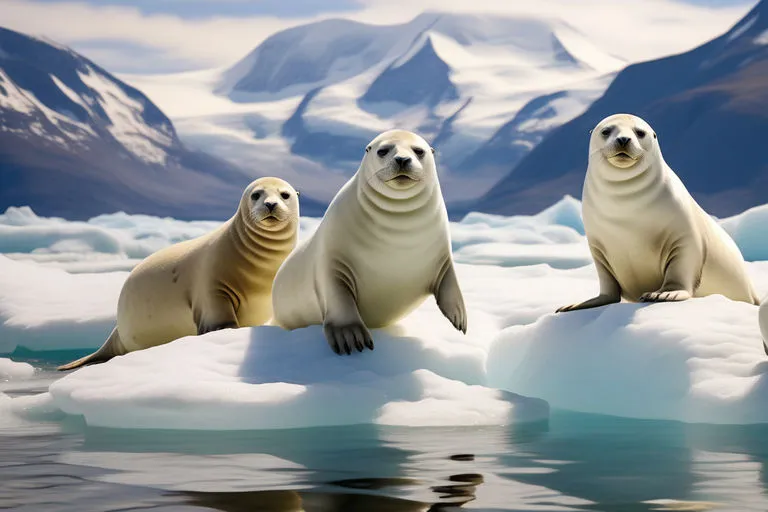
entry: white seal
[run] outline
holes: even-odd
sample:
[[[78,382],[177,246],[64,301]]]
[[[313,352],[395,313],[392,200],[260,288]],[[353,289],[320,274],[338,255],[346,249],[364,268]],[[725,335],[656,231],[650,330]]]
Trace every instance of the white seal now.
[[[742,256],[732,238],[693,199],[681,181],[663,159],[656,133],[643,119],[627,114],[616,114],[603,119],[592,132],[589,151],[589,163],[583,190],[582,211],[586,235],[599,277],[600,291],[598,296],[581,303],[559,308],[558,312],[597,307],[621,301],[622,297],[629,301],[677,301],[719,293],[733,300],[759,304]]]
[[[147,257],[133,269],[123,286],[118,301],[117,326],[102,347],[95,353],[58,368],[66,370],[93,363],[103,362],[115,356],[166,343],[182,337],[220,329],[262,325],[272,317],[271,293],[274,277],[280,265],[296,245],[299,214],[298,193],[286,182],[277,178],[266,177],[253,182],[244,190],[237,213],[219,228],[203,236],[167,247]]]
[[[273,290],[274,323],[289,330],[322,323],[328,343],[337,354],[374,348],[369,329],[390,325],[409,313],[431,295],[435,297],[439,308],[457,329],[466,333],[467,321],[464,303],[452,260],[448,217],[438,180],[433,151],[421,137],[407,131],[394,130],[381,133],[368,146],[358,171],[342,188],[332,201],[314,235],[291,254],[277,273]]]

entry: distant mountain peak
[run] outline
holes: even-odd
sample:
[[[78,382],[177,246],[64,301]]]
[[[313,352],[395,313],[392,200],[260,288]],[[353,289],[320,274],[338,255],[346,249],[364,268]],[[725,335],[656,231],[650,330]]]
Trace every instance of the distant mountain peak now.
[[[396,60],[375,79],[366,92],[360,99],[361,104],[391,102],[409,106],[422,104],[430,107],[434,107],[444,101],[453,101],[459,99],[459,92],[451,80],[451,68],[438,54],[435,48],[432,36],[427,33],[422,36],[406,54]]]
[[[42,214],[78,219],[119,211],[200,219],[225,219],[235,211],[242,189],[252,178],[228,162],[185,148],[179,139],[170,120],[141,92],[118,79],[91,61],[64,46],[0,27],[0,183],[0,211],[10,206],[29,206]],[[301,199],[312,209],[313,201]]]

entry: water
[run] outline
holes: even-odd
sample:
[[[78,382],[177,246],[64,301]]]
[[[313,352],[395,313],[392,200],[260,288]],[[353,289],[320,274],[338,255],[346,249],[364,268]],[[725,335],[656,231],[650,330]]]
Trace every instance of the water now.
[[[115,510],[192,511],[426,511],[477,510],[489,511],[622,510],[768,510],[766,463],[768,459],[768,426],[717,427],[654,421],[642,421],[555,411],[547,424],[491,428],[392,428],[364,426],[248,432],[130,431],[88,428],[76,417],[0,429],[0,508],[28,511],[100,511]],[[12,396],[42,392],[56,375],[48,369],[31,381],[4,384],[0,390]]]

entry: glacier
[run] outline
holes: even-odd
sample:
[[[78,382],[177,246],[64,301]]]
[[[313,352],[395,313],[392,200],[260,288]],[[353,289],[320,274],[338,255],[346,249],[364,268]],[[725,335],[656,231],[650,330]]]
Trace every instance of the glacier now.
[[[567,197],[536,216],[504,217],[472,213],[451,225],[452,241],[469,317],[468,335],[456,332],[439,312],[432,297],[395,326],[373,331],[375,351],[343,357],[331,353],[318,326],[290,332],[271,326],[220,331],[182,339],[72,372],[53,382],[42,396],[0,397],[0,409],[22,419],[62,413],[82,417],[90,427],[226,430],[267,429],[367,423],[403,426],[499,425],[546,420],[551,408],[627,417],[702,423],[768,423],[768,363],[763,349],[756,306],[712,296],[674,304],[621,304],[590,310],[554,315],[556,307],[592,296],[599,286],[586,246],[578,199]],[[119,214],[77,222],[40,217],[25,207],[0,214],[0,239],[14,250],[0,257],[0,380],[24,381],[52,354],[65,350],[91,350],[101,345],[113,324],[117,298],[127,272],[137,260],[159,247],[200,234],[217,225]],[[768,244],[760,233],[768,218],[768,204],[719,221],[740,245],[760,297],[768,293]],[[302,219],[300,238],[306,238],[317,227],[318,219]],[[23,361],[30,351],[36,355],[33,364]]]

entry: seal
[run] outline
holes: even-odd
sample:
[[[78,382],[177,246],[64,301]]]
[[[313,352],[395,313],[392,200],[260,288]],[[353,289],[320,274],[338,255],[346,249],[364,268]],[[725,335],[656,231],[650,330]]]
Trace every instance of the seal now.
[[[432,148],[418,135],[404,130],[391,130],[380,134],[368,145],[358,171],[340,190],[331,202],[315,233],[292,253],[277,272],[273,289],[273,324],[291,330],[321,323],[329,346],[339,355],[374,347],[369,329],[391,325],[421,304],[428,296],[433,295],[440,310],[456,329],[466,334],[467,318],[463,297],[457,279],[452,258],[448,218],[439,182]]]
[[[272,317],[271,293],[274,277],[279,267],[296,245],[299,219],[299,194],[286,182],[278,178],[266,177],[255,180],[247,186],[241,198],[237,212],[219,228],[200,237],[172,245],[150,255],[134,268],[123,285],[118,301],[117,325],[101,348],[92,354],[58,368],[68,370],[89,364],[107,361],[112,357],[166,343],[185,336],[201,334],[220,329],[262,325]]]
[[[589,162],[582,194],[582,212],[585,232],[599,279],[600,291],[598,296],[580,303],[559,308],[558,312],[592,308],[618,302],[623,298],[633,302],[657,302],[678,301],[719,293],[733,300],[759,304],[747,271],[743,257],[733,240],[694,200],[678,177],[663,159],[656,133],[642,118],[627,114],[616,114],[603,119],[592,132],[589,149]]]

